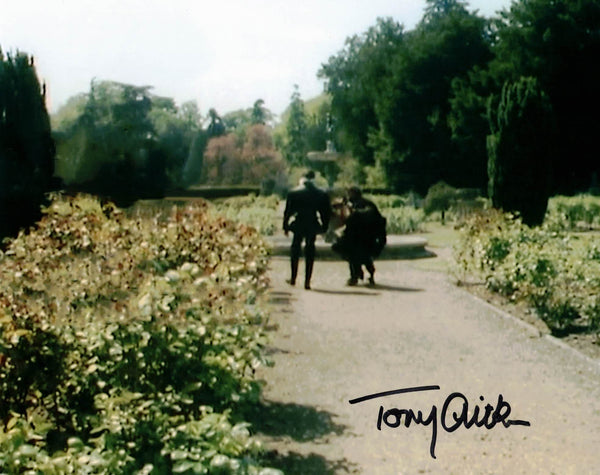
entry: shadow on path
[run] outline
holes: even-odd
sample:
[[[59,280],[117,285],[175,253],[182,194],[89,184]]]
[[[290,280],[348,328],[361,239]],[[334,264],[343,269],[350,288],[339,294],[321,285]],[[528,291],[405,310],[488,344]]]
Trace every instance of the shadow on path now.
[[[292,403],[263,400],[258,404],[242,409],[243,419],[251,424],[252,431],[273,439],[275,443],[266,445],[277,446],[277,440],[291,439],[300,443],[328,443],[323,438],[342,434],[348,427],[334,422],[335,414],[309,406]],[[332,460],[314,452],[302,453],[281,448],[267,451],[261,459],[263,465],[279,469],[287,475],[333,475],[339,473],[359,473],[358,466],[346,459]],[[296,299],[291,291],[271,287],[268,291],[268,300],[276,313],[292,313],[291,305]],[[279,353],[287,354],[292,351],[267,345],[264,352],[268,355]],[[342,292],[344,294],[379,295],[366,289],[364,291],[358,290]],[[328,293],[339,293],[334,291],[312,289],[312,291]],[[278,330],[278,324],[270,325],[266,330]]]
[[[256,406],[252,406],[245,411],[245,416],[255,430],[265,435],[276,437],[289,437],[296,441],[302,442],[311,441],[330,434],[340,435],[347,427],[337,424],[333,420],[333,414],[326,411],[318,410],[313,407],[298,404],[267,401],[263,401]]]
[[[373,285],[369,285],[362,287],[355,288],[352,290],[334,290],[313,288],[312,291],[320,293],[342,295],[352,295],[375,296],[380,295],[379,290],[386,291],[413,292],[421,292],[425,289],[389,285],[383,284],[377,284]],[[362,288],[366,290],[361,290]]]
[[[287,475],[333,475],[337,473],[359,473],[357,465],[346,460],[329,461],[320,455],[312,453],[307,455],[291,452],[284,455],[274,451],[265,455],[265,464],[283,471]]]
[[[354,295],[371,296],[375,296],[380,295],[376,292],[373,292],[357,290],[338,290],[320,289],[312,287],[311,291],[319,293],[329,294],[342,295]]]
[[[421,288],[413,288],[409,287],[395,286],[383,284],[377,284],[377,282],[374,286],[368,287],[374,290],[398,291],[405,292],[421,292],[425,290]]]
[[[333,422],[334,414],[309,406],[292,403],[262,401],[259,405],[247,408],[243,415],[246,421],[250,422],[254,431],[267,436],[277,438],[290,438],[299,442],[310,442],[331,434],[340,435],[347,427]],[[320,455],[312,453],[307,455],[294,452],[282,453],[275,450],[266,453],[264,463],[269,466],[280,469],[286,474],[333,474],[342,471],[352,473],[351,463],[344,459],[331,461]]]

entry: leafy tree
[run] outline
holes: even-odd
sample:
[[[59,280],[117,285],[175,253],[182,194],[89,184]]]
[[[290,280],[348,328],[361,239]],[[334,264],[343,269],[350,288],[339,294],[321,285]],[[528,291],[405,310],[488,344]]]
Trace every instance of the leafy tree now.
[[[228,134],[210,138],[207,144],[203,161],[203,181],[208,184],[215,185],[236,185],[242,182],[243,173],[237,137],[234,133]]]
[[[264,107],[264,102],[262,99],[258,99],[254,104],[251,111],[251,123],[254,125],[260,124],[265,125],[273,119],[273,115],[268,109]]]
[[[52,189],[56,184],[53,178],[54,170],[55,146],[51,134],[50,122],[45,105],[45,86],[41,89],[37,76],[33,58],[23,53],[4,55],[0,49],[0,237],[13,235],[22,227],[32,224],[40,215],[40,206],[44,201],[44,193]]]
[[[173,99],[152,97],[152,108],[149,115],[155,130],[158,147],[163,151],[167,160],[165,166],[170,187],[179,187],[183,185],[184,179],[183,175],[184,167],[190,155],[193,144],[197,135],[201,133],[202,119],[195,102],[187,102],[177,107]]]
[[[199,130],[192,139],[186,161],[182,173],[182,185],[185,187],[198,183],[202,180],[202,176],[204,164],[204,152],[209,139],[208,134],[203,130]]]
[[[555,149],[552,138],[556,136],[556,131],[551,104],[535,78],[521,78],[518,82],[505,84],[498,105],[490,100],[490,126],[492,133],[488,138],[489,159],[488,163],[489,183],[489,195],[495,208],[518,212],[522,217],[524,224],[537,225],[543,221],[550,192],[552,166]]]
[[[491,55],[486,20],[467,11],[462,2],[451,0],[429,0],[425,15],[415,30],[407,34],[401,50],[391,58],[389,73],[384,79],[383,91],[376,105],[381,128],[379,141],[384,151],[382,158],[389,180],[399,192],[411,187],[420,193],[425,193],[431,184],[444,180],[451,184],[464,184],[460,173],[466,168],[458,162],[449,121],[451,107],[452,85],[456,78],[465,78],[477,66],[485,66]],[[480,155],[483,164],[485,159]]]
[[[266,125],[272,122],[274,116],[272,112],[264,106],[264,102],[262,99],[258,99],[254,104],[252,108],[241,109],[230,112],[224,115],[222,119],[225,126],[226,130],[235,132],[243,142],[248,127],[259,124]]]
[[[423,207],[425,213],[430,214],[437,211],[441,212],[441,220],[443,225],[445,222],[445,214],[457,198],[457,189],[442,181],[430,187],[424,200]]]
[[[500,84],[505,80],[517,81],[520,76],[529,76],[537,78],[539,85],[546,93],[554,109],[559,133],[557,146],[559,150],[555,166],[554,192],[569,193],[588,188],[594,172],[600,173],[600,163],[597,159],[597,138],[600,132],[600,122],[596,114],[600,107],[600,96],[597,91],[600,68],[598,61],[600,54],[600,3],[596,0],[554,0],[516,0],[496,24],[497,36],[494,49],[496,57],[492,67],[492,73],[500,78]]]
[[[315,112],[307,114],[306,140],[307,150],[312,151],[320,151],[326,149],[327,140],[332,140],[337,143],[335,129],[330,133],[329,129],[333,128],[331,112],[331,105],[329,101],[324,101],[319,106]],[[336,144],[336,149],[339,148]]]
[[[222,120],[226,130],[233,131],[240,137],[244,136],[247,128],[252,124],[252,109],[240,109],[229,112],[223,116]]]
[[[307,119],[304,104],[297,85],[295,85],[291,100],[289,117],[286,124],[286,137],[283,146],[283,154],[288,164],[295,166],[303,166],[306,160],[306,156],[308,149],[306,137],[307,127]]]
[[[468,188],[478,188],[483,195],[487,189],[488,178],[487,173],[487,150],[486,141],[489,134],[488,100],[491,95],[500,93],[503,84],[498,84],[498,78],[493,77],[488,69],[477,66],[464,77],[454,78],[451,84],[451,91],[449,100],[450,108],[448,115],[448,124],[451,134],[452,147],[455,156],[452,181],[457,187]]]
[[[241,158],[243,162],[243,184],[264,185],[266,181],[278,182],[283,174],[284,170],[284,163],[280,154],[275,148],[270,130],[267,126],[260,124],[254,124],[247,131],[241,154]]]
[[[378,18],[375,26],[371,27],[364,34],[352,36],[346,40],[344,49],[336,55],[329,58],[328,63],[323,65],[318,75],[326,81],[326,90],[331,96],[331,113],[335,120],[341,146],[355,155],[365,164],[372,164],[374,160],[374,148],[369,136],[379,129],[379,120],[376,108],[377,98],[385,94],[382,88],[384,78],[390,74],[389,67],[393,58],[401,52],[404,38],[403,26],[390,18]],[[380,107],[384,102],[385,98],[381,98]]]
[[[162,193],[167,183],[165,170],[167,159],[165,151],[160,148],[156,131],[151,118],[153,104],[148,85],[142,87],[107,81],[98,83],[93,81],[82,113],[77,120],[64,130],[57,131],[58,151],[58,160],[66,182],[77,189],[111,197],[125,204],[130,200],[145,196],[156,196]],[[158,98],[157,102],[163,112],[173,107],[169,100]]]

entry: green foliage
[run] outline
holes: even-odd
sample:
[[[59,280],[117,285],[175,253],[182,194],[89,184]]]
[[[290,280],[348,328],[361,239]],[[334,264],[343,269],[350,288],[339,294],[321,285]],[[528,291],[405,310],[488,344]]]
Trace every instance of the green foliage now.
[[[12,241],[0,259],[0,421],[0,472],[5,473],[234,473],[259,474],[260,447],[240,417],[239,408],[257,401],[259,386],[253,377],[254,369],[265,362],[261,349],[265,341],[263,303],[267,259],[265,246],[253,229],[210,215],[205,204],[197,203],[184,208],[174,207],[168,215],[129,216],[110,204],[102,205],[94,198],[81,196],[74,199],[56,198],[35,230]]]
[[[304,166],[306,161],[306,155],[308,150],[306,134],[307,128],[307,119],[304,107],[304,101],[302,100],[297,84],[293,92],[289,109],[289,116],[286,124],[285,137],[282,150],[284,158],[289,165],[294,166]]]
[[[340,52],[329,59],[319,72],[331,97],[331,112],[336,125],[336,143],[366,164],[382,166],[385,171],[385,181],[396,193],[411,190],[424,194],[430,186],[441,180],[455,187],[486,190],[488,157],[486,143],[490,131],[486,106],[492,96],[495,109],[505,83],[517,83],[521,77],[534,78],[545,93],[557,125],[556,132],[545,136],[553,141],[552,153],[547,156],[547,167],[554,170],[551,192],[569,194],[588,190],[600,171],[596,147],[598,100],[596,59],[600,53],[600,4],[595,0],[570,1],[516,0],[495,18],[487,19],[467,11],[468,3],[455,0],[430,0],[427,4],[422,20],[414,30],[406,31],[391,19],[380,19],[363,34],[349,37]],[[528,151],[537,150],[539,134],[532,134]],[[496,122],[492,134],[496,135],[499,126]],[[491,147],[498,145],[492,138]]]
[[[44,193],[50,190],[53,186],[55,147],[51,135],[50,123],[45,104],[45,88],[41,91],[36,72],[33,57],[20,53],[5,56],[0,49],[0,238],[10,235],[16,235],[19,229],[31,225],[40,215],[40,206],[44,201]]]
[[[179,137],[172,138],[172,128],[168,123],[167,116],[174,112],[174,103],[163,98],[155,98],[158,107],[153,110],[153,99],[147,86],[142,87],[105,81],[100,83],[92,82],[83,111],[75,122],[65,124],[65,129],[57,130],[55,135],[58,144],[57,163],[57,172],[66,183],[76,188],[119,199],[127,200],[152,195],[160,197],[167,185],[167,150],[179,156],[175,160],[179,167],[182,160],[181,151],[175,151]],[[159,145],[152,115],[161,129],[161,136],[165,141],[164,149]]]
[[[376,206],[380,209],[385,208],[400,208],[410,203],[413,207],[415,203],[411,203],[411,197],[407,195],[403,196],[392,194],[389,195],[370,195],[368,198],[373,201]]]
[[[210,122],[207,128],[207,133],[210,138],[217,137],[221,136],[227,132],[227,128],[222,119],[214,108],[209,109],[209,118]]]
[[[414,190],[422,194],[434,183],[441,179],[466,186],[474,186],[463,181],[461,173],[470,169],[455,158],[448,120],[452,80],[466,76],[473,66],[484,66],[490,57],[489,41],[486,35],[486,21],[475,14],[468,13],[463,3],[454,1],[431,2],[422,21],[414,31],[405,32],[401,26],[392,20],[380,20],[362,36],[349,38],[343,51],[331,58],[318,74],[327,79],[328,92],[332,95],[332,111],[341,131],[344,144],[366,164],[380,162],[386,171],[387,181],[396,191]]]
[[[430,214],[436,211],[444,212],[448,210],[458,196],[455,188],[442,181],[437,183],[429,188],[428,192],[424,200],[423,207],[426,214]]]
[[[600,197],[589,195],[580,195],[572,197],[562,196],[557,196],[550,198],[545,223],[546,224],[556,230],[585,230],[596,229],[600,227]]]
[[[409,206],[402,206],[404,207],[386,208],[380,209],[381,214],[386,217],[387,223],[386,229],[388,234],[407,234],[417,232],[422,230],[422,226],[425,220],[425,215],[422,209]]]
[[[169,186],[176,188],[183,187],[190,178],[186,175],[193,174],[194,169],[184,168],[188,162],[197,164],[199,154],[201,163],[203,150],[206,143],[205,133],[202,129],[202,119],[196,103],[192,101],[184,103],[178,108],[172,99],[156,97],[152,96],[152,107],[148,114],[156,133],[157,146],[163,151],[166,157],[165,170]]]
[[[387,78],[387,93],[378,102],[379,119],[384,143],[390,149],[383,162],[389,177],[397,190],[413,189],[423,195],[432,184],[442,180],[450,184],[461,183],[461,173],[464,169],[455,153],[452,141],[452,133],[448,121],[453,80],[463,78],[476,66],[484,67],[491,56],[486,21],[475,13],[469,13],[462,2],[452,1],[430,2],[428,11],[414,32],[407,34],[402,53],[395,55],[391,62],[390,74]]]
[[[331,57],[318,73],[320,77],[327,81],[327,91],[331,96],[331,111],[336,123],[336,132],[343,149],[349,151],[363,163],[372,165],[374,161],[374,151],[369,141],[371,132],[379,130],[376,99],[387,92],[383,89],[394,56],[400,49],[404,39],[403,27],[391,18],[377,20],[376,25],[370,28],[362,35],[355,35],[347,39],[343,50]]]
[[[537,81],[533,78],[521,78],[518,82],[505,84],[497,108],[490,100],[490,125],[492,133],[488,138],[489,161],[488,159],[489,193],[493,206],[507,211],[520,213],[525,223],[529,225],[538,225],[543,222],[550,190],[554,148],[552,138],[556,133],[551,106],[545,93],[539,89]]]
[[[450,110],[448,116],[448,123],[451,133],[451,139],[456,159],[452,163],[452,181],[455,186],[487,190],[488,183],[486,138],[489,133],[489,122],[487,118],[487,107],[488,97],[499,89],[488,71],[479,67],[474,67],[465,77],[453,78],[451,85],[451,91],[449,100]]]
[[[553,193],[569,194],[588,189],[593,172],[600,173],[600,165],[597,159],[597,112],[600,107],[600,97],[597,93],[597,58],[600,53],[600,3],[595,0],[558,0],[550,2],[546,0],[519,0],[512,3],[510,8],[497,23],[497,40],[495,44],[495,59],[490,69],[499,79],[499,85],[507,81],[517,81],[521,76],[534,77],[538,80],[540,88],[546,92],[555,114],[558,132],[555,136],[557,153],[554,165],[554,178]]]
[[[264,197],[262,196],[249,195],[242,197],[235,197],[214,201],[215,212],[219,215],[231,220],[251,227],[257,230],[261,235],[268,236],[273,235],[279,228],[282,217],[280,207],[280,199],[274,195]]]
[[[567,330],[575,324],[583,325],[594,331],[600,330],[600,262],[597,258],[598,252],[593,236],[571,236],[556,232],[546,227],[530,228],[510,214],[504,214],[493,209],[482,213],[473,215],[465,221],[459,241],[455,248],[456,267],[462,281],[466,276],[476,276],[484,280],[488,288],[515,301],[523,301],[532,306],[553,331]]]

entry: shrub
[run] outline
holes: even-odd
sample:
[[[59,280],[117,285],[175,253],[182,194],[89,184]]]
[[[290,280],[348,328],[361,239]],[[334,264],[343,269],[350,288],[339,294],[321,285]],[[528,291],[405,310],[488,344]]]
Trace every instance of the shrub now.
[[[240,197],[233,197],[221,200],[215,200],[214,204],[216,213],[235,222],[250,226],[257,230],[260,234],[267,236],[275,233],[282,220],[282,213],[279,209],[279,199],[272,195],[267,197],[252,195]]]
[[[423,206],[425,213],[428,215],[436,211],[442,212],[442,221],[444,221],[445,212],[449,209],[457,197],[457,190],[451,186],[442,181],[430,187],[424,201]]]
[[[92,197],[56,198],[35,230],[12,241],[0,260],[0,420],[0,471],[5,474],[25,471],[44,473],[259,473],[260,447],[240,418],[239,407],[256,402],[260,389],[252,374],[264,360],[261,348],[264,343],[262,293],[266,286],[266,247],[254,230],[208,214],[206,203],[198,202],[184,208],[174,207],[166,218],[130,217],[111,204],[102,205]]]
[[[510,214],[503,214],[493,209],[473,216],[466,221],[455,249],[456,268],[462,273],[461,280],[468,274],[483,279],[489,289],[506,296],[515,301],[523,301],[535,308],[539,316],[554,330],[563,330],[578,322],[595,331],[600,329],[599,299],[600,291],[600,261],[595,258],[597,251],[593,237],[572,237],[554,231],[546,227],[530,228]]]
[[[554,229],[561,230],[559,229],[573,230],[595,228],[600,226],[600,197],[596,197],[591,195],[580,195],[572,197],[560,196],[553,197],[549,200],[548,211],[546,215],[546,224]]]
[[[380,210],[387,220],[387,227],[386,229],[388,234],[406,234],[416,232],[422,230],[422,225],[425,219],[422,209],[407,206],[399,208],[384,208]]]

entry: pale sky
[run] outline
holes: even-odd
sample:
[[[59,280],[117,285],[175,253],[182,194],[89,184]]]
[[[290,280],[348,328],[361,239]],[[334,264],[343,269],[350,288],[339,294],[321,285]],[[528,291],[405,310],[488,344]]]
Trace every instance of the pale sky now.
[[[321,93],[324,85],[316,76],[321,65],[343,48],[346,37],[365,32],[380,17],[392,17],[410,30],[422,17],[426,0],[94,0],[0,0],[0,46],[4,52],[22,51],[34,55],[38,74],[47,84],[50,111],[54,112],[72,95],[89,91],[91,79],[117,81],[129,84],[153,86],[152,93],[173,98],[180,104],[189,100],[196,100],[203,115],[213,106],[221,115],[233,110],[249,108],[258,99],[264,99],[266,108],[279,115],[289,104],[294,84],[298,85],[302,98],[307,100]],[[493,17],[498,10],[510,6],[511,0],[473,0],[468,2],[470,11],[477,10],[485,17]]]

